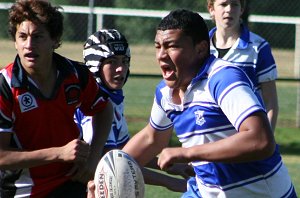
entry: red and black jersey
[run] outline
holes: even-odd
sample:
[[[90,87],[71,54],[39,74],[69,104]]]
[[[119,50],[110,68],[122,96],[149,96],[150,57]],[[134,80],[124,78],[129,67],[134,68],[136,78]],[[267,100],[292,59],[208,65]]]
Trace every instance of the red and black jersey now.
[[[74,111],[78,108],[87,115],[93,115],[97,112],[103,110],[107,103],[107,95],[99,89],[95,79],[86,67],[74,61],[72,61],[54,53],[53,57],[57,66],[58,74],[55,88],[50,98],[44,97],[38,88],[34,83],[26,74],[22,67],[18,55],[13,63],[1,70],[0,77],[0,133],[8,132],[13,134],[13,140],[10,146],[30,151],[52,147],[59,147],[65,145],[72,140],[79,137],[79,130],[73,119]],[[72,163],[52,163],[50,164],[27,169],[12,171],[1,171],[0,180],[0,188],[1,192],[8,192],[11,196],[28,194],[32,197],[43,197],[57,187],[69,179],[66,175],[72,167]]]

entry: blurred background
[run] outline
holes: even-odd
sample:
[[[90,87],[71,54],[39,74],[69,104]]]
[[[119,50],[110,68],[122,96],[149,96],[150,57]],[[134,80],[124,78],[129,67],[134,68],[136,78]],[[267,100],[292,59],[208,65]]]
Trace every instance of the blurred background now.
[[[186,8],[203,13],[207,13],[206,4],[206,0],[174,0],[170,1],[162,0],[87,0],[52,0],[51,2],[56,5],[66,5],[91,7],[114,8],[124,8],[150,10],[166,10],[168,11],[175,8]],[[124,16],[119,12],[120,16],[116,15],[105,15],[103,19],[103,27],[108,28],[112,28],[116,27],[126,34],[131,43],[147,43],[152,42],[154,32],[156,25],[160,19],[156,17],[146,17]],[[263,23],[261,22],[249,23],[251,30],[268,39],[274,48],[278,48],[293,49],[295,46],[295,25],[288,23],[293,21],[287,21],[285,25],[278,20],[279,23]],[[292,17],[300,17],[300,0],[270,0],[266,1],[256,0],[252,0],[247,3],[245,18],[249,15],[279,16]],[[83,11],[72,9],[67,11],[65,19],[66,20],[64,38],[65,41],[85,41],[87,35],[89,14],[83,13],[79,13]],[[0,33],[0,37],[7,37],[6,27],[7,15],[7,9],[0,9],[0,21],[1,26]],[[98,28],[95,24],[97,19],[96,15],[94,15],[94,23],[92,31],[94,31]],[[4,3],[5,2],[12,3],[15,1],[1,0],[0,2]],[[213,24],[211,24],[208,20],[208,24],[211,28]]]
[[[115,28],[119,30],[127,37],[132,49],[131,74],[156,75],[160,74],[159,68],[156,65],[154,54],[153,42],[156,26],[162,17],[166,15],[170,10],[177,8],[187,8],[200,13],[206,21],[210,30],[214,25],[207,12],[206,4],[207,0],[169,0],[171,1],[161,0],[57,0],[51,0],[52,4],[62,6],[65,19],[65,23],[62,48],[61,52],[71,58],[82,61],[82,46],[87,37],[98,29],[105,28]],[[299,83],[300,75],[300,0],[270,0],[266,1],[256,0],[249,0],[246,6],[246,10],[243,18],[244,22],[249,26],[250,30],[265,38],[270,44],[277,64],[278,72],[278,86],[284,85],[288,83],[291,94],[286,94],[287,89],[282,93],[284,97],[288,97],[288,100],[281,98],[281,104],[292,108],[292,116],[281,111],[279,122],[281,122],[286,125],[300,128],[300,87]],[[12,54],[14,57],[13,42],[9,45],[5,43],[9,38],[7,31],[7,23],[8,9],[14,1],[0,0],[0,42],[1,58],[4,63],[0,62],[2,64],[12,60],[9,49],[12,49]],[[67,44],[70,43],[77,44],[78,47]]]

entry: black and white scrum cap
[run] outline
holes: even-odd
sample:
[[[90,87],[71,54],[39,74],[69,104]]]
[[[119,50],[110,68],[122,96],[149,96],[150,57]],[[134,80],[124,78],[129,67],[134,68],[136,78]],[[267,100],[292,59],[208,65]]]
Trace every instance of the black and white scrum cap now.
[[[83,52],[83,56],[85,63],[89,68],[91,72],[95,73],[99,71],[99,68],[103,60],[111,56],[116,55],[125,55],[130,58],[130,50],[128,46],[128,43],[125,37],[118,31],[114,29],[104,29],[106,30],[101,30],[96,32],[90,36],[89,37],[85,43],[84,46]]]

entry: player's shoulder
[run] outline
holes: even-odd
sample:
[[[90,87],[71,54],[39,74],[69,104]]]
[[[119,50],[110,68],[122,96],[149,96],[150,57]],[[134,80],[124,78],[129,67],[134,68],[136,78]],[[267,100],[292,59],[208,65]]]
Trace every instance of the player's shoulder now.
[[[170,88],[169,88],[164,80],[162,80],[156,85],[155,94],[156,98],[161,98],[162,96],[162,95],[170,93],[169,92]]]
[[[219,58],[215,58],[215,59],[211,64],[208,70],[208,72],[209,76],[215,73],[224,68],[231,67],[237,68],[237,66],[235,66],[232,62]]]
[[[241,76],[245,75],[243,70],[239,67],[228,61],[218,58],[216,58],[209,69],[208,70],[208,81],[209,83],[213,81],[214,82],[222,82],[227,79],[235,80],[233,79],[237,76]]]
[[[64,67],[69,67],[82,70],[88,70],[87,66],[82,62],[70,59],[71,58],[66,57],[56,53],[54,53],[54,59],[58,65],[59,64],[64,65]]]
[[[86,71],[84,72],[88,71],[88,69],[86,65],[82,62],[66,58],[67,61],[76,69],[80,71]]]
[[[74,66],[77,70],[77,71],[82,73],[86,75],[90,73],[89,70],[85,64],[81,62],[77,61],[72,61]]]
[[[14,63],[11,63],[7,65],[6,66],[1,68],[0,70],[0,74],[2,77],[3,73],[12,73]]]
[[[84,63],[70,59],[66,57],[62,56],[58,54],[54,54],[55,61],[56,61],[59,66],[59,70],[64,73],[65,73],[66,77],[68,75],[72,76],[72,78],[76,78],[80,83],[82,88],[85,88],[89,81],[89,79],[92,75],[87,67]]]
[[[268,43],[266,39],[259,35],[255,33],[250,31],[249,34],[249,39],[251,43],[255,46],[258,46],[262,44],[263,43]]]

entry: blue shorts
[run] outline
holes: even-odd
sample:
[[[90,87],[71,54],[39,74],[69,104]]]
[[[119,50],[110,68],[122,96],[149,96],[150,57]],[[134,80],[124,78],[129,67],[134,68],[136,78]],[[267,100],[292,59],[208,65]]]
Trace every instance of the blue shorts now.
[[[197,185],[196,178],[194,177],[190,177],[188,181],[187,182],[187,190],[186,192],[182,194],[181,198],[202,198],[201,194],[200,193]]]

